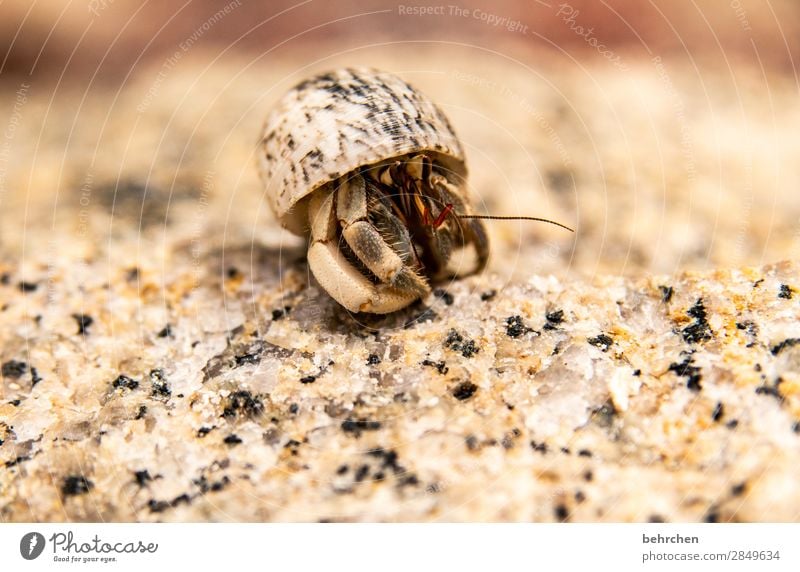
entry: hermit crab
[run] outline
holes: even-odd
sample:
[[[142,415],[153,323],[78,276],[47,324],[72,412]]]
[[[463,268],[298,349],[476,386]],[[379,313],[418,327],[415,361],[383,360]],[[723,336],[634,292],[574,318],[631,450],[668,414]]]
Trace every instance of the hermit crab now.
[[[430,293],[432,283],[481,271],[487,262],[490,245],[481,218],[533,218],[529,217],[491,217],[473,214],[467,193],[465,156],[461,145],[445,115],[432,101],[395,75],[366,68],[348,68],[318,75],[299,83],[282,98],[266,119],[259,154],[259,167],[271,208],[284,226],[296,234],[309,236],[308,264],[317,281],[337,302],[352,312],[391,313]]]

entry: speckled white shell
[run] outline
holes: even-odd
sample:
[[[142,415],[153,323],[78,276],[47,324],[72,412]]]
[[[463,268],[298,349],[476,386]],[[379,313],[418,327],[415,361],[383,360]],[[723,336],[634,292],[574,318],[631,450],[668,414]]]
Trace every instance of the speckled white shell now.
[[[298,234],[306,233],[307,201],[301,201],[319,187],[359,168],[410,153],[424,151],[434,154],[443,165],[462,176],[467,176],[463,150],[446,117],[432,101],[401,79],[391,74],[365,68],[348,68],[318,75],[295,86],[276,105],[265,122],[259,164],[268,199],[275,213],[285,227]]]

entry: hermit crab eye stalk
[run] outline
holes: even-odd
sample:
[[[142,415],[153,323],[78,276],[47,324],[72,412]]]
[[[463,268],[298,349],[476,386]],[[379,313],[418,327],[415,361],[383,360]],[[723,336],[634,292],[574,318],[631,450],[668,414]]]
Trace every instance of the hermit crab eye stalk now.
[[[352,312],[388,313],[396,311],[429,294],[435,282],[482,271],[489,257],[489,244],[482,220],[538,220],[569,228],[556,222],[530,217],[508,217],[472,214],[466,187],[466,167],[463,150],[446,117],[432,101],[398,77],[366,68],[338,70],[312,77],[289,91],[267,118],[261,143],[260,170],[270,204],[286,229],[309,236],[308,263],[318,283],[338,302]],[[465,267],[452,264],[463,250],[471,254],[472,263]]]

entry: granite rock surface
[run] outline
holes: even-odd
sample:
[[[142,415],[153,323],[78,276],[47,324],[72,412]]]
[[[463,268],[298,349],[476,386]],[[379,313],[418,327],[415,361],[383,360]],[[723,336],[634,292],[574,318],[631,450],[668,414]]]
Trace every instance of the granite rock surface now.
[[[0,521],[797,521],[800,509],[800,269],[793,232],[798,212],[797,167],[785,169],[776,188],[772,168],[798,149],[789,121],[777,123],[758,106],[757,92],[731,102],[719,89],[711,116],[680,69],[670,69],[670,85],[652,65],[635,68],[623,79],[640,91],[626,92],[619,77],[595,71],[605,102],[586,96],[583,78],[564,73],[557,90],[475,60],[466,79],[464,67],[433,61],[449,74],[447,83],[409,74],[444,106],[465,141],[475,189],[485,209],[505,213],[528,209],[578,227],[575,237],[551,228],[500,222],[490,228],[494,255],[487,273],[443,285],[427,299],[391,316],[351,315],[334,303],[309,276],[302,240],[281,231],[260,195],[254,156],[260,118],[293,78],[289,70],[263,71],[270,81],[221,69],[174,70],[152,94],[155,74],[138,78],[119,94],[66,94],[52,102],[28,92],[20,106],[12,160],[6,164],[0,234]],[[720,116],[735,125],[744,104],[750,133],[764,144],[720,138]],[[772,100],[796,118],[800,108],[776,86]],[[492,117],[495,130],[467,117],[467,109]],[[689,139],[675,120],[675,98],[680,98]],[[611,118],[596,106],[628,111]],[[383,68],[406,69],[386,58]],[[506,124],[519,135],[512,145]]]

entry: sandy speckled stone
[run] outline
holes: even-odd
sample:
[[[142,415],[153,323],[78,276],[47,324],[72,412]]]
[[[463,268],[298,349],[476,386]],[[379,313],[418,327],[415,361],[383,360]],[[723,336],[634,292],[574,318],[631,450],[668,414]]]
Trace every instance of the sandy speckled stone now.
[[[469,156],[472,182],[481,209],[502,214],[529,213],[579,223],[575,237],[544,227],[499,222],[489,227],[493,251],[486,273],[448,284],[400,313],[386,316],[352,316],[322,292],[308,272],[303,241],[283,231],[265,203],[254,162],[267,85],[283,93],[287,69],[241,74],[241,63],[208,68],[198,52],[173,69],[145,113],[132,113],[154,77],[143,75],[118,94],[62,91],[54,101],[30,93],[4,173],[6,188],[0,225],[0,521],[58,521],[798,521],[800,511],[800,282],[795,236],[800,181],[796,168],[797,86],[776,81],[770,96],[785,112],[782,122],[757,113],[765,98],[742,91],[734,102],[696,83],[693,70],[669,67],[692,131],[696,179],[688,181],[673,100],[646,63],[625,75],[592,71],[603,98],[587,88],[585,73],[546,69],[556,88],[478,54],[468,62],[444,52],[440,59],[408,53],[374,62],[389,70],[444,70],[403,75],[446,108]],[[501,82],[495,90],[465,81],[454,69]],[[753,133],[750,141],[720,136],[710,124]],[[768,160],[786,164],[778,178],[765,171]],[[538,115],[529,114],[507,91],[520,95]],[[68,152],[54,133],[72,134]],[[757,168],[747,174],[744,150]]]

